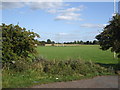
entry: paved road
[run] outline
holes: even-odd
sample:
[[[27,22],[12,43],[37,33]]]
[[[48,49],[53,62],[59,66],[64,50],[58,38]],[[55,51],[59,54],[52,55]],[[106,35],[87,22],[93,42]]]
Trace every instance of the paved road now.
[[[34,88],[118,88],[118,76],[98,76],[96,77],[95,77],[91,79],[86,79],[73,81],[63,82],[59,82],[47,84],[38,85],[31,87]],[[120,86],[120,83],[119,84]]]

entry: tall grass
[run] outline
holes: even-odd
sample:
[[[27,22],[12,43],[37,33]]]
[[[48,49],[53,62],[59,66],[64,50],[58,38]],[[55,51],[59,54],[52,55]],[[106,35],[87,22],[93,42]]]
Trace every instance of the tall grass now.
[[[29,87],[33,85],[47,83],[52,82],[67,81],[79,79],[91,77],[101,75],[109,75],[114,74],[114,70],[113,69],[109,69],[102,67],[99,65],[92,62],[85,61],[81,60],[66,60],[62,61],[58,60],[46,60],[43,58],[36,58],[32,63],[28,63],[20,64],[19,65],[15,63],[15,68],[9,68],[5,67],[2,72],[3,76],[3,88],[16,88]]]

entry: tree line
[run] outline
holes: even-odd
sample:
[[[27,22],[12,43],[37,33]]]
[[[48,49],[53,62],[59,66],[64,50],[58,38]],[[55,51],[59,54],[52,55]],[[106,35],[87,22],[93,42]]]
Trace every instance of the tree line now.
[[[79,44],[92,45],[98,45],[100,43],[96,40],[90,41],[83,41],[81,40],[79,41],[67,42],[62,43],[53,41],[49,39],[46,40],[48,41],[39,41],[39,45],[44,46],[46,45],[44,44]]]
[[[92,45],[99,44],[97,40],[91,41],[84,41],[80,40],[82,41],[78,41],[68,42],[64,42],[64,44],[83,44]]]

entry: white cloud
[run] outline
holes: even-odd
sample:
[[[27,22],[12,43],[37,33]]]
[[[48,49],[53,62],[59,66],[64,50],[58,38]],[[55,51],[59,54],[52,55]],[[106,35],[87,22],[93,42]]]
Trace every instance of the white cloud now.
[[[60,15],[55,18],[55,20],[73,20],[77,21],[78,20],[83,20],[79,18],[80,14],[74,13],[65,13],[61,15]]]
[[[49,13],[54,14],[58,14],[58,16],[56,16],[55,20],[73,20],[77,21],[78,20],[82,20],[80,17],[81,14],[77,13],[77,11],[79,11],[83,10],[84,6],[82,5],[78,7],[75,7],[64,9],[65,6],[69,6],[69,4],[65,4],[61,2],[35,2],[33,3],[28,3],[28,4],[32,10],[34,10],[39,9],[44,10]]]
[[[34,10],[44,10],[44,11],[52,14],[56,14],[57,16],[56,15],[55,20],[66,20],[73,21],[71,20],[77,21],[82,20],[80,17],[81,15],[79,11],[82,11],[85,7],[82,5],[78,7],[73,7],[65,9],[63,9],[67,6],[68,6],[70,5],[62,2],[44,2],[43,0],[40,2],[4,2],[1,4],[0,5],[0,9],[6,9],[21,8],[27,6],[31,9]]]
[[[85,8],[82,4],[81,6],[77,7],[68,8],[66,9],[56,11],[60,13],[55,19],[56,20],[74,20],[76,21],[81,20],[79,21],[83,20],[80,18],[81,14],[79,13],[77,13]]]
[[[63,12],[70,12],[81,11],[86,7],[82,5],[78,7],[67,8],[69,9],[63,10]]]
[[[79,36],[80,33],[74,33],[76,32],[71,33],[73,32],[67,33],[61,32],[63,33],[56,33],[55,35],[58,37],[64,37],[62,38],[67,37],[65,38],[70,37],[75,37]]]
[[[91,28],[102,28],[106,25],[102,24],[92,24],[88,23],[87,24],[83,24],[79,25],[82,27]]]
[[[57,35],[63,36],[70,35],[68,33],[58,33]]]
[[[73,8],[69,8],[65,10],[63,11],[65,12],[69,12],[80,11],[80,8],[71,7]]]
[[[104,28],[105,27],[109,24],[103,24]]]

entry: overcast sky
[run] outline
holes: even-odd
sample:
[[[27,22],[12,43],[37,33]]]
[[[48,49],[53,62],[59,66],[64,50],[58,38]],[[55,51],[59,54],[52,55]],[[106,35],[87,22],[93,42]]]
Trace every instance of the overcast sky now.
[[[18,23],[18,21],[20,26],[35,32],[39,34],[42,37],[38,40],[45,40],[49,39],[53,40],[57,42],[68,41],[81,40],[85,41],[90,40],[94,40],[96,35],[100,33],[105,25],[109,23],[108,22],[112,16],[113,12],[113,2],[58,2],[31,2],[33,3],[27,2],[5,2],[1,4],[0,3],[0,8],[2,12],[2,23],[11,24],[16,24]]]

